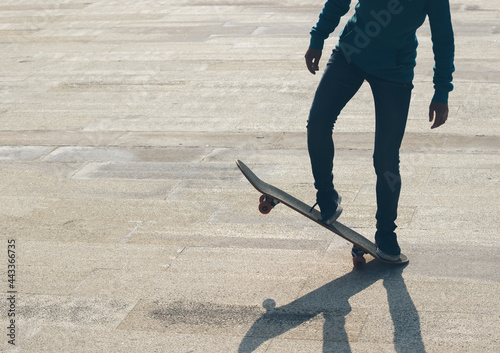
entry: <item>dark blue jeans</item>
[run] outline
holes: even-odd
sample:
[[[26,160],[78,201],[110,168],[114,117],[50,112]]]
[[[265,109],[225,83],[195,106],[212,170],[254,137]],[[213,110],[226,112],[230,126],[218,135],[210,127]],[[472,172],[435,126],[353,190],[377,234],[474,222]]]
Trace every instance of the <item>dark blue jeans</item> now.
[[[324,190],[333,188],[333,172],[334,144],[332,136],[334,123],[343,108],[359,89],[365,80],[370,84],[375,104],[375,141],[373,159],[376,175],[377,212],[376,214],[378,234],[392,232],[396,229],[397,208],[401,187],[401,181],[399,169],[399,152],[406,125],[413,86],[411,82],[403,83],[391,82],[374,77],[366,73],[347,61],[342,52],[338,50],[334,50],[317,89],[310,112],[307,128],[308,134],[308,146],[316,190]]]

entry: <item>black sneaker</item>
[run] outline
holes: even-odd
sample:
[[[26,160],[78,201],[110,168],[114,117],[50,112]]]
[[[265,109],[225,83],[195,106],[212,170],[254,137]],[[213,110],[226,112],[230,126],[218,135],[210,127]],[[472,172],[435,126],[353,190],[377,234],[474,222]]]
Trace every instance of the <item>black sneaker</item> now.
[[[319,205],[323,222],[330,224],[334,222],[338,218],[342,212],[341,202],[341,198],[339,194],[333,189],[321,192],[319,190],[317,193],[317,205]]]
[[[401,251],[397,241],[397,235],[393,232],[381,234],[377,232],[375,236],[375,242],[377,246],[377,250],[376,252],[378,256],[385,260],[390,261],[398,261],[400,258]]]

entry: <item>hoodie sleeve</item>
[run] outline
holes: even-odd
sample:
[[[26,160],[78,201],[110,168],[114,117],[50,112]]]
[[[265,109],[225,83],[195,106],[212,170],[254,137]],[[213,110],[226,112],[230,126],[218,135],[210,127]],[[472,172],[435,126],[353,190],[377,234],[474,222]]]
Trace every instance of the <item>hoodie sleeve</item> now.
[[[323,49],[325,39],[333,32],[340,22],[340,18],[348,12],[351,0],[328,0],[325,4],[319,16],[319,19],[315,26],[311,29],[310,33],[311,37],[310,42],[310,47],[314,49]]]
[[[452,78],[452,74],[455,70],[454,63],[454,36],[451,19],[449,0],[430,0],[428,7],[428,14],[431,30],[435,63],[434,68],[434,78],[433,78],[435,93],[432,100],[443,103],[447,103],[449,92],[453,90]]]

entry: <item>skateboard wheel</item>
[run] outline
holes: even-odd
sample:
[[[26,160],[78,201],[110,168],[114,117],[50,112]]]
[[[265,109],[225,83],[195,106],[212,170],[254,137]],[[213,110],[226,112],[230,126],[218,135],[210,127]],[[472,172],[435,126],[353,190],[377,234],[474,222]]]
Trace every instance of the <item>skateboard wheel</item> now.
[[[361,269],[365,267],[366,265],[366,261],[364,257],[362,256],[357,256],[353,258],[353,264],[356,269]]]
[[[259,211],[263,214],[268,214],[270,212],[273,207],[273,206],[270,202],[266,201],[262,201],[259,205]]]

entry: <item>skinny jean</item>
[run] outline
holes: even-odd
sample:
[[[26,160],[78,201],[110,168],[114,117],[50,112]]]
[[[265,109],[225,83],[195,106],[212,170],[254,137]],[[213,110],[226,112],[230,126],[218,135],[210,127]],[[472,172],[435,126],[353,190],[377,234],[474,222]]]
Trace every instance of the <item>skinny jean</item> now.
[[[336,49],[331,56],[318,87],[310,111],[307,127],[308,147],[316,190],[327,190],[333,188],[333,164],[334,154],[333,127],[341,111],[359,89],[365,80],[370,84],[375,104],[375,136],[373,162],[377,179],[376,184],[377,206],[376,218],[377,222],[377,234],[383,234],[394,231],[396,227],[397,210],[401,187],[401,180],[399,168],[399,152],[406,125],[413,86],[411,82],[402,83],[389,81],[374,77],[366,73],[347,61],[342,51]]]

